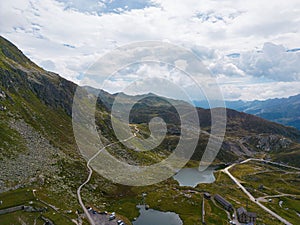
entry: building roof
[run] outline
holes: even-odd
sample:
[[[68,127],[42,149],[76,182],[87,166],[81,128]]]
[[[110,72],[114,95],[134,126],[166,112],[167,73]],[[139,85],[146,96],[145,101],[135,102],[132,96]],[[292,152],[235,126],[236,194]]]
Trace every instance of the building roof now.
[[[216,201],[217,201],[221,204],[226,207],[232,207],[232,204],[227,201],[222,197],[220,195],[216,194],[214,197]]]
[[[247,216],[252,218],[256,218],[257,216],[257,214],[253,212],[247,212]]]
[[[246,209],[243,207],[241,207],[237,209],[237,214],[240,215],[244,213],[247,213]]]
[[[247,212],[247,210],[243,207],[241,207],[237,209],[237,215],[239,216],[243,214],[246,214],[248,217],[255,218],[257,217],[257,214],[253,212]]]

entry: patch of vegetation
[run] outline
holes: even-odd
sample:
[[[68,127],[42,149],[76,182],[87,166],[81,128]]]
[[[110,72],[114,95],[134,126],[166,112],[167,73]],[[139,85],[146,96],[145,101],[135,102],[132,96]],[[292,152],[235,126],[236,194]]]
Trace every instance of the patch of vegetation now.
[[[293,224],[298,224],[299,222],[299,215],[298,215],[300,211],[300,200],[299,198],[285,197],[281,197],[277,198],[272,198],[272,202],[267,202],[263,204],[272,210]],[[280,208],[280,201],[282,201],[282,205]]]
[[[260,197],[264,195],[289,194],[300,195],[299,185],[300,186],[299,172],[287,168],[283,169],[282,167],[274,166],[268,164],[256,162],[251,162],[249,163],[241,164],[236,166],[231,169],[232,174],[240,180],[245,183],[244,185],[249,189],[252,194],[257,197]]]
[[[1,215],[0,216],[1,225],[5,225],[20,224],[29,224],[44,225],[45,222],[40,218],[40,213],[28,213],[20,211],[17,211],[17,212]]]
[[[14,223],[18,224],[22,224],[23,221],[27,224],[34,224],[34,221],[36,221],[36,224],[44,224],[43,219],[42,221],[41,216],[42,216],[51,220],[56,224],[64,224],[69,225],[73,224],[69,215],[66,215],[63,210],[59,211],[55,211],[50,207],[50,203],[45,202],[50,200],[47,198],[43,198],[46,196],[41,193],[38,197],[33,195],[33,190],[25,188],[26,189],[19,189],[3,193],[0,194],[0,200],[3,203],[0,205],[0,209],[4,209],[9,208],[16,206],[20,206],[24,205],[26,206],[30,206],[41,209],[48,209],[43,212],[32,212],[18,211],[11,213],[5,214],[0,216],[1,225],[4,224],[10,225]],[[58,203],[62,201],[56,196],[56,201],[51,203],[58,207]],[[76,218],[74,214],[73,218]]]
[[[216,206],[213,201],[209,200],[205,200],[205,220],[206,224],[220,224],[227,225],[228,223],[227,215],[225,211]]]
[[[0,205],[0,209],[8,208],[21,205],[28,204],[28,202],[35,200],[35,198],[32,192],[32,190],[28,189],[19,189],[15,190],[3,193],[0,194],[0,201],[2,201],[2,204]]]

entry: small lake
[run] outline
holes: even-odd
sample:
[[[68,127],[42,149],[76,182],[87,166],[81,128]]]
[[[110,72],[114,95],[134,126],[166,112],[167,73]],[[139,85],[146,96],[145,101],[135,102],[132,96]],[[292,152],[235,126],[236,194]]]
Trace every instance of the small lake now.
[[[204,171],[199,172],[198,168],[184,168],[182,169],[175,175],[172,177],[177,181],[178,181],[180,186],[184,186],[195,187],[199,184],[204,183],[213,183],[215,180],[214,172],[216,168],[214,167],[209,167]]]
[[[178,214],[177,214],[173,212],[163,212],[156,210],[150,209],[146,210],[144,206],[138,206],[140,214],[136,221],[132,221],[133,225],[179,225],[183,225],[183,223]]]

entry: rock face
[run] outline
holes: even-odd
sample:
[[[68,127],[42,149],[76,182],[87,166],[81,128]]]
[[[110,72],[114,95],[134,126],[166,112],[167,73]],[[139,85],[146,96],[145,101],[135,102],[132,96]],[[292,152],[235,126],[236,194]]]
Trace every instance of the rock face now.
[[[5,99],[6,97],[6,96],[5,92],[0,89],[0,99]]]
[[[49,76],[45,76],[38,74],[34,79],[30,80],[29,86],[34,93],[47,105],[52,107],[64,109],[70,117],[72,113],[72,104],[73,96],[75,92],[76,88],[75,84],[60,77],[52,73],[49,73]]]
[[[7,97],[5,92],[1,90],[1,87],[0,89],[0,111],[4,111],[8,109],[7,108],[6,106],[1,104],[4,100],[5,102],[6,97]]]

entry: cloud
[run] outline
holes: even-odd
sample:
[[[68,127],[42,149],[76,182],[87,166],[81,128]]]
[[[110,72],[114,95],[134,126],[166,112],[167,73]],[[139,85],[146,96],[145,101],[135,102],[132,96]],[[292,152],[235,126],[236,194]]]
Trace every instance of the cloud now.
[[[211,70],[213,74],[217,75],[224,74],[222,75],[233,76],[245,76],[245,72],[236,66],[234,63],[226,61],[221,61],[223,62],[217,62],[216,64],[212,64],[210,67]]]
[[[240,84],[246,85],[265,86],[271,84],[273,89],[277,91],[279,96],[282,92],[277,90],[276,81],[279,87],[283,87],[282,82],[291,85],[291,81],[299,81],[299,51],[287,52],[287,49],[299,48],[300,22],[300,2],[296,0],[274,0],[271,5],[267,0],[242,1],[230,0],[226,1],[208,0],[151,0],[147,1],[135,0],[131,1],[119,0],[76,0],[72,1],[64,0],[13,0],[0,3],[0,33],[13,42],[28,56],[35,62],[44,67],[60,74],[64,77],[78,83],[86,70],[104,54],[112,49],[122,45],[137,41],[154,40],[165,41],[185,47],[201,58],[204,63],[218,79],[221,85],[233,96],[247,98],[246,90],[251,97],[255,89],[248,89],[243,86],[243,94],[237,92],[242,90]],[[274,96],[274,92],[268,91],[269,96]],[[234,80],[229,85],[229,79]],[[290,93],[291,88],[284,93]]]
[[[242,52],[238,54],[233,54],[236,56],[232,58],[232,54],[228,56],[224,56],[214,62],[210,66],[213,73],[217,74],[221,74],[229,76],[249,76],[258,77],[272,81],[300,81],[300,52],[296,51],[290,51],[282,45],[277,45],[273,43],[268,42],[263,45],[263,47],[261,50],[251,51]]]
[[[40,62],[40,66],[46,70],[53,71],[57,68],[56,67],[53,61],[49,60],[45,60]]]
[[[278,98],[287,97],[299,94],[299,90],[300,82],[298,81],[296,82],[279,82],[257,83],[250,83],[228,84],[221,84],[220,86],[226,100],[236,100],[238,99],[250,101],[257,100],[263,100],[273,98]]]

